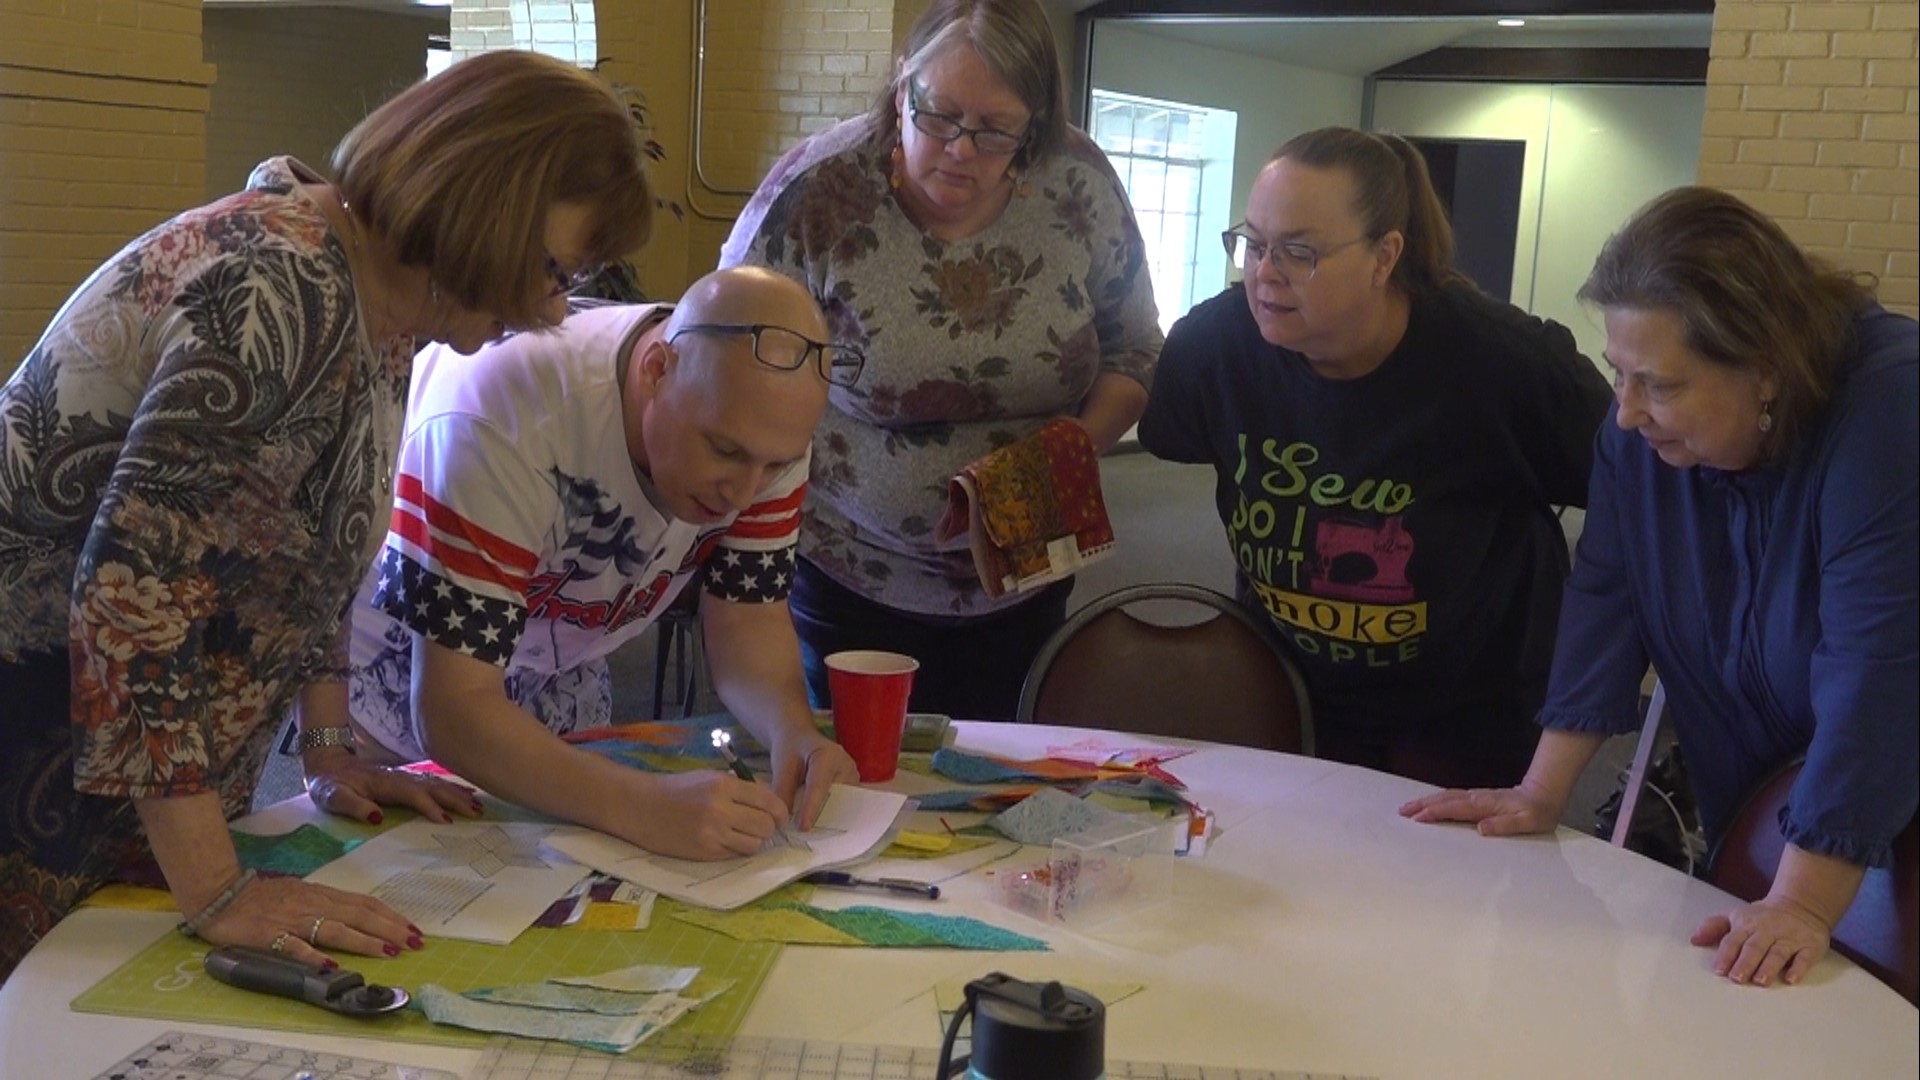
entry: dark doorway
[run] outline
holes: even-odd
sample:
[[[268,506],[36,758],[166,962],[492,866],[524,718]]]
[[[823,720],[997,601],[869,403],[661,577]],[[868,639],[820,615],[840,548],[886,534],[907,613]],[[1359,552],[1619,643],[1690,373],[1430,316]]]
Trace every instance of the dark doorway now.
[[[1423,154],[1442,204],[1446,207],[1455,234],[1455,265],[1485,291],[1511,303],[1514,259],[1526,146],[1522,140],[1408,138]]]

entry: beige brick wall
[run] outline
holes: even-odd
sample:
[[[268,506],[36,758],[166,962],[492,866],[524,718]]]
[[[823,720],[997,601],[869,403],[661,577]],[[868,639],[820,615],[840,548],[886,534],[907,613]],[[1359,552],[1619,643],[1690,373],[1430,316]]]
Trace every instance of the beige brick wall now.
[[[56,308],[89,272],[128,240],[179,210],[199,202],[203,193],[205,120],[214,70],[202,60],[200,0],[0,0],[0,194],[0,378],[9,374],[40,334]]]
[[[1777,219],[1798,242],[1841,266],[1878,274],[1882,302],[1911,315],[1920,312],[1920,82],[1916,43],[1920,12],[1911,0],[1838,0],[1834,2],[1771,2],[1767,0],[1717,0],[1698,181],[1732,191]]]
[[[445,9],[423,9],[421,17],[336,7],[272,7],[262,8],[214,7],[204,13],[205,56],[219,70],[206,123],[206,199],[213,199],[238,190],[253,167],[266,157],[288,153],[325,172],[334,144],[371,109],[423,76],[428,35],[448,29]]]

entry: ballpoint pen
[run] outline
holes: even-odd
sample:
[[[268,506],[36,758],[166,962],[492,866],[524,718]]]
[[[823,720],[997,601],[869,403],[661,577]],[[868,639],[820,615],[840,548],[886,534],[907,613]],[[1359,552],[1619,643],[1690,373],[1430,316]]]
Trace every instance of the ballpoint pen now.
[[[801,881],[812,884],[840,888],[872,888],[932,900],[940,899],[939,886],[906,879],[894,878],[861,878],[842,871],[824,870],[803,875]]]

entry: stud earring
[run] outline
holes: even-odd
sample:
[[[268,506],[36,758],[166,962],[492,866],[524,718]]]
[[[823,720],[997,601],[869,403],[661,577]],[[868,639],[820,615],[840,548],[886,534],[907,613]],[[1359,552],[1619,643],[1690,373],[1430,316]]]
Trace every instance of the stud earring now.
[[[1771,432],[1774,426],[1774,419],[1771,412],[1773,402],[1765,399],[1761,404],[1761,411],[1757,424],[1759,431],[1764,434]]]

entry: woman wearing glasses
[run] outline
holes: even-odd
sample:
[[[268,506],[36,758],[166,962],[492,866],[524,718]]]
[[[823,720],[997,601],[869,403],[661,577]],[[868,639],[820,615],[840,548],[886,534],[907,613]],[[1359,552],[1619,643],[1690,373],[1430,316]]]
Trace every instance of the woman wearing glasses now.
[[[815,729],[802,683],[798,646],[787,604],[811,439],[832,380],[851,381],[859,375],[860,355],[825,343],[826,325],[807,291],[766,268],[739,268],[707,274],[674,309],[662,304],[599,306],[577,312],[552,333],[517,335],[466,358],[436,347],[416,361],[391,530],[353,608],[351,695],[337,723],[352,723],[368,759],[392,763],[429,757],[502,798],[678,858],[710,859],[753,853],[790,815],[809,828],[833,783],[857,779],[850,757]],[[705,655],[721,702],[772,752],[773,786],[743,782],[722,769],[663,776],[619,765],[566,744],[556,735],[613,722],[607,655],[645,632],[687,587],[699,590]]]
[[[332,181],[290,157],[263,162],[241,193],[181,214],[130,243],[81,285],[0,393],[0,762],[0,977],[84,895],[150,847],[192,932],[213,943],[264,946],[318,964],[325,949],[376,955],[419,945],[418,932],[383,903],[286,878],[256,879],[240,867],[225,821],[245,810],[272,734],[298,698],[303,762],[314,799],[332,811],[375,820],[379,804],[405,804],[438,819],[473,809],[473,794],[455,785],[368,768],[339,729],[309,723],[313,711],[345,698],[342,614],[384,529],[391,467],[416,340],[432,339],[469,352],[504,329],[558,321],[553,278],[634,249],[646,239],[651,208],[640,137],[621,98],[575,66],[517,51],[478,56],[404,92],[370,115],[339,144]]]
[[[1245,601],[1268,618],[1308,683],[1319,755],[1449,786],[1509,785],[1524,773],[1532,752],[1568,554],[1553,506],[1585,504],[1593,438],[1607,408],[1607,384],[1565,330],[1481,293],[1451,268],[1452,234],[1417,150],[1396,137],[1332,127],[1293,138],[1261,171],[1247,200],[1247,220],[1224,237],[1244,280],[1194,309],[1173,328],[1139,437],[1160,458],[1215,466],[1217,502]]]
[[[1029,662],[1064,617],[1071,580],[993,600],[980,585],[965,539],[935,541],[948,480],[968,464],[1062,416],[1078,419],[1098,451],[1110,449],[1140,416],[1161,340],[1141,239],[1124,192],[1107,159],[1065,119],[1059,61],[1045,16],[1034,0],[937,0],[911,30],[891,81],[868,114],[807,139],[775,166],[735,226],[721,262],[765,265],[804,282],[822,304],[836,341],[862,347],[870,360],[858,383],[835,391],[818,435],[793,605],[815,701],[826,700],[824,656],[840,649],[886,648],[918,658],[913,708],[973,718],[1010,718]]]

